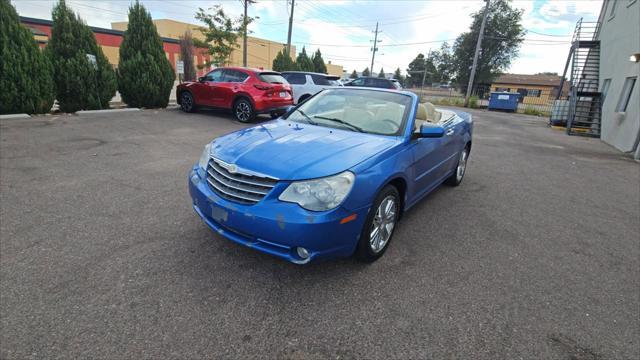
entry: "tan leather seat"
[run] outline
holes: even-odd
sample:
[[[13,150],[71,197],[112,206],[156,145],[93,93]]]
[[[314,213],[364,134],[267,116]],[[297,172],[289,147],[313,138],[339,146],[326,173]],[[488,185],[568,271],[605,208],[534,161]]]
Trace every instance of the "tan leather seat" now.
[[[417,112],[415,117],[415,121],[414,132],[418,132],[419,131],[421,126],[424,122],[428,121],[427,112],[426,106],[422,104],[418,104]]]
[[[436,110],[435,106],[431,103],[427,102],[425,104],[427,121],[429,122],[436,123],[440,121],[441,119],[442,114],[438,111]]]

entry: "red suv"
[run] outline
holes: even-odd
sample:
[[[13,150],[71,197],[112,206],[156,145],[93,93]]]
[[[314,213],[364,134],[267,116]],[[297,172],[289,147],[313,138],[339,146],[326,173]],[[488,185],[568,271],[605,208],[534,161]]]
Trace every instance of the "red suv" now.
[[[203,107],[231,109],[236,119],[242,122],[249,122],[258,114],[267,113],[274,117],[281,115],[293,102],[291,87],[281,74],[276,72],[236,67],[227,67],[223,68],[217,68],[199,78],[197,82],[186,82],[177,86],[177,101],[184,112],[192,112],[198,107]]]

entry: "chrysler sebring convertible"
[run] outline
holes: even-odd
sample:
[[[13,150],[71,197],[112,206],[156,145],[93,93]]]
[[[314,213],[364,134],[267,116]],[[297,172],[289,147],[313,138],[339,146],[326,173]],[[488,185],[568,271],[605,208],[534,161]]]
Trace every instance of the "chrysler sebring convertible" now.
[[[462,182],[471,148],[473,123],[470,115],[464,112],[436,109],[430,104],[420,104],[415,94],[401,91],[360,88],[334,88],[324,90],[288,111],[278,119],[222,136],[206,145],[199,161],[194,165],[189,177],[189,188],[194,210],[210,228],[230,240],[298,264],[322,259],[355,255],[363,261],[371,262],[382,256],[388,247],[401,215],[443,182],[456,187]]]

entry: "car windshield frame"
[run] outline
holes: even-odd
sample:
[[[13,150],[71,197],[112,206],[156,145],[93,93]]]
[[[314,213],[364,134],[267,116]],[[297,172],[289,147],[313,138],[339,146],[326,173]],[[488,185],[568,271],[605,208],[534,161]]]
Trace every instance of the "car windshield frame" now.
[[[403,136],[405,133],[410,113],[415,106],[413,98],[409,95],[401,92],[380,90],[365,88],[356,88],[340,87],[334,88],[324,89],[298,105],[282,117],[282,119],[298,123],[315,125],[330,128],[376,135],[389,136],[394,137]],[[307,115],[305,108],[316,102],[312,100],[334,93],[346,92],[351,93],[356,92],[366,92],[370,94],[381,95],[398,98],[398,101],[388,101],[397,103],[400,106],[404,106],[404,109],[401,120],[396,131],[392,133],[377,132],[367,129],[362,129],[362,132],[356,129],[356,124],[345,125],[340,123],[345,119],[338,119],[335,121],[328,120],[322,116],[318,117],[314,114]],[[300,114],[305,115],[299,120],[290,118],[294,114]],[[399,99],[404,98],[405,104]],[[310,119],[314,122],[309,121]]]

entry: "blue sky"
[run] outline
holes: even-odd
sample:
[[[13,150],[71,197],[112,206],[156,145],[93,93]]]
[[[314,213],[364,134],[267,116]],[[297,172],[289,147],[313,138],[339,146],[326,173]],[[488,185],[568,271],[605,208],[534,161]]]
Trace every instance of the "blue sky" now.
[[[395,1],[297,0],[294,15],[293,41],[299,51],[305,45],[309,53],[320,47],[325,59],[341,65],[350,73],[354,68],[360,71],[369,66],[371,61],[370,47],[376,22],[380,22],[379,48],[373,70],[377,73],[382,66],[387,73],[399,67],[404,71],[411,60],[419,53],[439,48],[443,41],[452,39],[469,28],[471,19],[470,14],[482,8],[484,1],[443,0],[433,1]],[[526,74],[547,71],[562,72],[569,48],[568,43],[576,23],[581,17],[588,21],[597,20],[602,0],[584,0],[524,1],[514,0],[513,7],[524,9],[523,26],[529,31],[518,58],[513,61],[509,72]],[[276,41],[286,42],[289,11],[290,6],[286,0],[259,0],[250,6],[249,14],[260,18],[251,25],[252,35]],[[200,7],[206,8],[220,3],[229,14],[240,16],[242,12],[241,0],[204,1],[196,0],[140,0],[155,18],[168,18],[197,24],[192,14]],[[110,22],[125,21],[130,0],[67,0],[67,4],[79,13],[89,25],[110,28]],[[11,0],[20,15],[49,19],[55,0]]]

